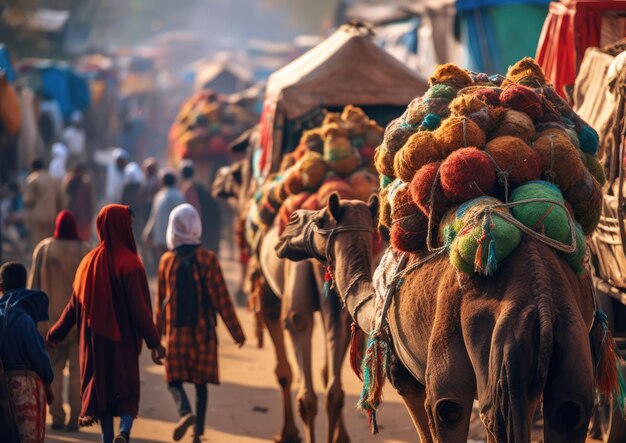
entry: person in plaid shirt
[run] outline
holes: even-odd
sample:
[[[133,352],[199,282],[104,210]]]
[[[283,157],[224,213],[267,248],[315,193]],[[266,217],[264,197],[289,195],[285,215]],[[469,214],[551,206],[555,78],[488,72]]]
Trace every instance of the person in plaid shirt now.
[[[173,439],[178,442],[192,425],[195,429],[194,442],[200,442],[203,435],[208,396],[207,383],[219,384],[216,323],[218,312],[233,338],[240,347],[244,344],[245,338],[225,283],[218,259],[214,253],[200,246],[202,230],[201,220],[195,208],[188,203],[177,207],[171,212],[167,229],[167,242],[169,250],[161,257],[158,274],[158,294],[155,311],[157,328],[166,339],[167,354],[165,360],[166,378],[169,389],[176,403],[181,417],[174,430]],[[192,412],[189,401],[183,388],[183,382],[193,383],[196,388],[196,416]]]

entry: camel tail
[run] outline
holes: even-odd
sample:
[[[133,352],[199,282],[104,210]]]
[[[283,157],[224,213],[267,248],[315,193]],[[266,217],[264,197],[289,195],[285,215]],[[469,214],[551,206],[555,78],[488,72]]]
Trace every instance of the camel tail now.
[[[532,388],[533,394],[538,394],[543,391],[547,381],[548,372],[553,351],[554,336],[552,319],[553,317],[552,308],[549,296],[543,293],[538,299],[537,305],[538,329],[538,337],[539,339],[537,355],[537,364],[535,376]]]

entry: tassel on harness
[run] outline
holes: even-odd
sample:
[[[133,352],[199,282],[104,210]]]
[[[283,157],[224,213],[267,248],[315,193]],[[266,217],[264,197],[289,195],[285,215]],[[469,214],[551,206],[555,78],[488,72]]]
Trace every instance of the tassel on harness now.
[[[389,348],[384,333],[380,330],[374,330],[370,335],[367,346],[361,369],[363,376],[363,389],[356,407],[366,412],[368,417],[368,421],[372,434],[378,434],[378,428],[376,416],[376,412],[381,402],[383,388],[385,380],[385,369],[387,365],[389,353]]]
[[[589,334],[597,389],[601,394],[607,398],[612,398],[617,404],[622,415],[626,415],[624,410],[626,399],[626,382],[622,374],[621,367],[623,361],[619,353],[619,350],[614,340],[608,325],[608,319],[605,313],[598,308],[595,313],[594,323]]]

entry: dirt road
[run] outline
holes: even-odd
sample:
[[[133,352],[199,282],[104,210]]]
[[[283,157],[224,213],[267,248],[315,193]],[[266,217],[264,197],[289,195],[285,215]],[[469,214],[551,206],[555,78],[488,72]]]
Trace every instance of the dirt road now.
[[[240,350],[234,345],[223,325],[219,326],[220,373],[222,385],[209,388],[209,404],[205,435],[209,442],[221,443],[232,442],[253,443],[270,441],[281,425],[281,401],[274,374],[274,356],[269,337],[266,332],[264,349],[256,349],[252,315],[244,309],[238,309],[238,313],[249,341]],[[417,442],[417,436],[400,398],[390,385],[386,385],[383,404],[379,413],[380,434],[376,437],[369,434],[366,417],[354,409],[360,392],[361,384],[345,363],[343,373],[344,388],[346,392],[346,404],[344,414],[351,439],[358,442]],[[171,442],[173,424],[178,420],[174,404],[166,387],[163,368],[153,365],[145,351],[141,358],[142,395],[139,416],[132,431],[132,442],[141,443]],[[314,338],[314,362],[315,386],[318,397],[318,413],[315,433],[322,442],[326,428],[321,373],[323,359],[322,332],[318,318]],[[47,431],[46,443],[96,442],[100,441],[97,427],[84,428],[78,433]],[[224,261],[224,267],[230,287],[234,290],[238,278],[237,266],[234,262]],[[476,417],[472,423],[470,436],[475,442],[483,441],[480,423]],[[292,355],[292,370],[297,374],[296,365]],[[193,390],[189,385],[188,392],[193,400]],[[294,383],[293,390],[295,396],[298,384]]]

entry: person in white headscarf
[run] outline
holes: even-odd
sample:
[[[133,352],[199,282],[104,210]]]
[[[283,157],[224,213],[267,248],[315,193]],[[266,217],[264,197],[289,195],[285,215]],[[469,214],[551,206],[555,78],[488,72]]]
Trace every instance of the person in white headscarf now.
[[[121,203],[130,207],[134,214],[133,229],[135,236],[141,233],[141,230],[145,224],[146,220],[142,206],[143,204],[142,192],[145,179],[141,166],[135,162],[132,162],[127,164],[124,170],[124,185],[122,195]]]
[[[164,254],[160,260],[158,276],[158,294],[156,302],[156,318],[157,328],[166,341],[167,353],[165,360],[166,380],[177,407],[180,418],[174,429],[173,440],[179,442],[190,427],[194,427],[194,443],[202,441],[208,398],[207,383],[218,384],[217,313],[221,317],[235,342],[241,347],[246,340],[228,292],[217,256],[211,251],[201,246],[202,224],[196,208],[189,204],[182,204],[171,210],[166,234],[169,251]],[[196,410],[194,415],[182,383],[194,383],[196,390]]]
[[[128,152],[121,148],[115,148],[112,153],[112,158],[108,166],[107,173],[107,178],[105,194],[107,204],[119,204],[122,199],[122,195],[125,182],[124,170],[128,160]]]
[[[53,144],[51,152],[52,154],[52,159],[49,165],[49,172],[51,176],[59,181],[63,179],[67,172],[66,163],[67,165],[68,152],[68,148],[62,143],[58,142]]]
[[[86,135],[83,126],[83,113],[79,110],[75,110],[70,117],[70,125],[64,129],[61,135],[61,139],[68,148],[70,154],[75,161],[83,160],[85,156],[85,145]]]

